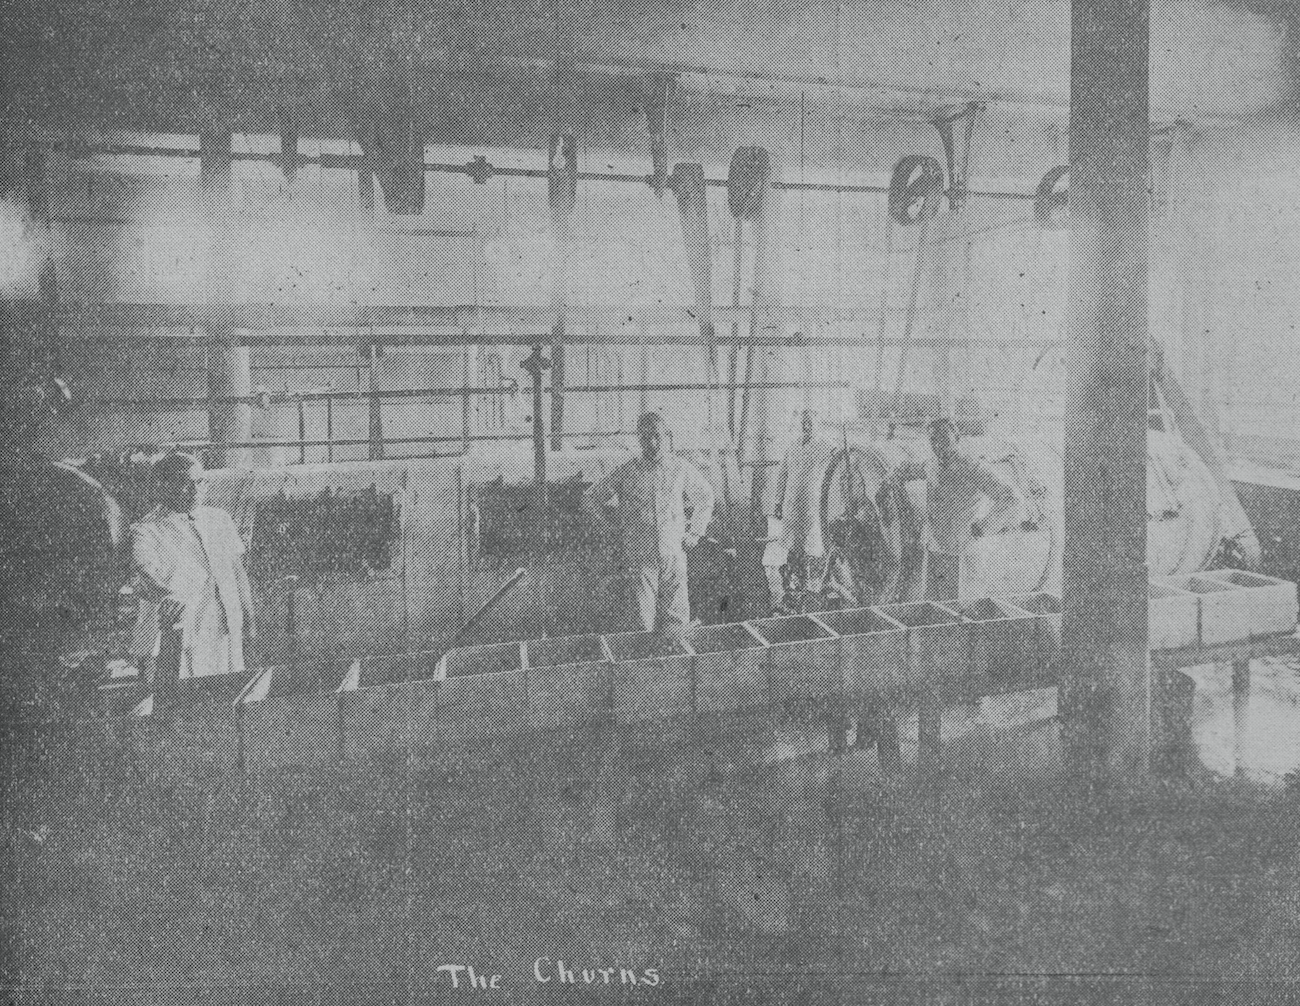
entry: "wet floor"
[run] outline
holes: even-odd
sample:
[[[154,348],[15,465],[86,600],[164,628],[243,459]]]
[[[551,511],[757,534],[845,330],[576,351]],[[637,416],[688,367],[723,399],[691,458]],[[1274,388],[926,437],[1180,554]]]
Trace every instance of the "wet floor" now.
[[[1196,684],[1192,704],[1191,736],[1198,759],[1203,766],[1223,778],[1236,777],[1267,786],[1284,786],[1289,773],[1300,773],[1300,657],[1266,657],[1252,661],[1249,694],[1241,706],[1234,706],[1231,666],[1199,666],[1183,672]],[[965,742],[981,739],[997,744],[997,737],[1043,726],[1057,714],[1056,689],[1050,688],[987,698],[977,707],[949,707],[943,711],[943,740],[960,751]],[[771,764],[792,760],[826,749],[825,733],[780,730],[763,752],[762,761]],[[916,761],[917,722],[915,713],[899,721],[902,760],[905,765]]]
[[[1284,785],[1286,775],[1300,770],[1300,657],[1267,657],[1252,661],[1249,697],[1240,710],[1234,710],[1231,667],[1202,666],[1186,671],[1196,684],[1192,723],[1193,737],[1202,765],[1222,776],[1239,775],[1247,780],[1267,785]]]

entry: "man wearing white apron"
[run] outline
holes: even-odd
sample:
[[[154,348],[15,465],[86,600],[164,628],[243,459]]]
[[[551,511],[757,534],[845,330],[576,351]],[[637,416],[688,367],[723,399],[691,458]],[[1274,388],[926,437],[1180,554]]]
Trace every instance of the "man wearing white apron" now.
[[[189,454],[169,453],[155,462],[152,473],[158,505],[132,528],[133,558],[142,582],[140,611],[132,648],[138,659],[158,658],[164,631],[180,629],[179,678],[244,672],[243,639],[255,636],[250,587],[243,562],[244,546],[232,517],[223,509],[199,505],[205,478],[200,462]]]
[[[775,517],[782,522],[778,549],[785,555],[794,599],[820,592],[826,579],[828,558],[822,523],[822,492],[827,471],[837,454],[836,447],[817,434],[816,415],[806,409],[801,416],[801,438],[788,451],[778,472]],[[777,606],[780,610],[788,603],[783,584],[777,576]]]

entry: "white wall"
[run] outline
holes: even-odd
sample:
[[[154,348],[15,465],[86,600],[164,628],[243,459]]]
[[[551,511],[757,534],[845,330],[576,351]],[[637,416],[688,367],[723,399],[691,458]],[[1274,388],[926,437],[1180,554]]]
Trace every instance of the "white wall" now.
[[[1187,378],[1192,397],[1214,407],[1221,429],[1237,437],[1293,435],[1300,427],[1294,262],[1300,254],[1300,193],[1289,165],[1300,141],[1280,125],[1248,131],[1217,126],[1179,160],[1166,209],[1152,220],[1152,323]],[[352,172],[306,166],[290,185],[272,165],[236,161],[236,300],[254,303],[549,305],[552,295],[550,218],[541,179],[498,178],[478,187],[462,176],[429,173],[426,214],[403,218],[361,213]],[[912,334],[1007,339],[1008,346],[959,349],[953,354],[953,393],[973,390],[994,414],[1014,422],[1059,410],[1061,353],[1029,344],[1062,336],[1067,236],[1033,226],[1029,204],[975,199],[964,228],[948,235],[942,259],[932,247],[917,302]],[[873,346],[878,333],[899,338],[904,330],[919,229],[889,224],[880,195],[786,192],[780,202],[771,291],[789,306],[856,308],[862,314],[840,325],[793,319],[781,331],[859,339],[860,347],[771,352],[772,377],[814,381],[846,379],[863,388],[898,387],[899,350]],[[54,238],[64,299],[178,303],[201,299],[205,224],[197,202],[197,163],[188,159],[102,158],[54,166]],[[711,178],[724,177],[734,147],[754,142],[771,148],[786,180],[879,184],[903,153],[941,154],[937,133],[927,122],[836,104],[713,93],[678,101],[669,156],[702,159]],[[674,197],[655,198],[648,187],[594,182],[580,185],[570,275],[571,302],[623,310],[598,333],[656,334],[640,313],[691,305],[692,295]],[[1060,121],[995,106],[978,129],[971,160],[975,186],[1026,192],[1065,156]],[[70,363],[75,389],[85,397],[202,394],[202,354],[140,350],[129,363],[113,352],[76,354]],[[704,381],[704,353],[699,347],[581,347],[570,352],[570,384]],[[665,408],[685,446],[711,435],[705,395],[569,396],[569,430],[630,430],[642,407]],[[456,383],[494,381],[497,355],[502,376],[526,382],[518,347],[460,356],[389,353],[377,367],[380,388]],[[274,390],[370,387],[359,357],[347,348],[330,351],[256,351],[253,382]],[[117,411],[109,422],[86,415],[63,424],[59,443],[65,453],[203,433],[204,416]],[[460,435],[461,406],[402,402],[384,406],[385,432],[391,436]],[[724,189],[709,188],[715,304],[732,302],[734,245]],[[471,411],[473,433],[527,434],[532,399],[525,393],[498,403],[476,400]],[[644,174],[648,160],[630,139],[580,153],[582,169]],[[848,397],[812,391],[782,397],[773,408],[778,429],[805,403],[838,415],[848,407]],[[905,391],[934,389],[934,354],[913,348],[900,385]],[[283,408],[257,417],[254,429],[263,436],[297,436],[297,412]],[[369,425],[365,405],[335,407],[335,436],[361,438]],[[544,151],[485,151],[496,165],[543,166]],[[719,119],[718,102],[734,105],[725,136],[694,132],[693,122]],[[748,304],[754,257],[747,243],[742,253],[740,303]],[[429,159],[464,164],[476,150],[430,149]],[[323,405],[307,411],[308,437],[324,435]],[[236,137],[236,150],[275,149],[273,139]],[[346,143],[303,141],[303,151],[347,152]],[[488,315],[481,331],[526,334]],[[693,337],[695,326],[685,315],[672,331]],[[296,373],[283,367],[296,359],[314,366]],[[295,451],[263,460],[297,460]]]

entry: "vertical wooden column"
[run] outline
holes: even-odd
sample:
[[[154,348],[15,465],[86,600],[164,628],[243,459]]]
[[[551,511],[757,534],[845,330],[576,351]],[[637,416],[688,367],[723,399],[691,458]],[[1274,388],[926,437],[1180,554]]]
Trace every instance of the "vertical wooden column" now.
[[[565,350],[570,280],[570,265],[572,238],[572,218],[576,202],[577,158],[576,139],[570,134],[559,133],[552,139],[548,173],[554,247],[552,300],[555,316],[552,332],[551,375],[551,449],[557,451],[561,448],[564,428]]]
[[[552,331],[550,420],[552,450],[559,450],[563,442],[566,374],[567,311],[570,281],[569,273],[572,238],[572,217],[575,209],[578,167],[576,130],[578,78],[576,64],[577,28],[575,15],[569,11],[559,19],[553,77],[553,134],[550,142],[548,168],[548,198],[551,210],[554,247],[552,269],[555,320]]]
[[[1062,703],[1067,765],[1072,774],[1090,788],[1106,779],[1122,785],[1140,784],[1149,775],[1150,681],[1147,646],[1146,459],[1148,375],[1148,316],[1149,0],[1073,0],[1070,123],[1070,239],[1065,449]]]
[[[212,339],[208,354],[207,380],[209,398],[216,399],[251,395],[250,349],[235,344],[229,320],[229,308],[233,298],[232,134],[229,130],[213,129],[202,134],[200,140],[200,185],[203,216],[208,229],[206,292],[208,319],[207,333]],[[246,404],[232,404],[214,401],[209,404],[209,438],[213,445],[208,460],[211,467],[236,467],[246,464],[247,449],[225,447],[221,445],[247,442],[251,436],[251,407]]]
[[[698,163],[679,163],[673,169],[671,186],[677,200],[688,266],[695,294],[694,301],[705,359],[706,381],[711,384],[718,382],[718,356],[714,320],[711,259],[712,251],[709,232],[704,167]],[[708,406],[710,437],[718,432],[714,425],[721,411],[722,401],[710,390]]]
[[[1216,364],[1215,292],[1219,269],[1221,216],[1218,199],[1204,163],[1206,140],[1190,123],[1178,120],[1170,128],[1171,145],[1168,174],[1168,208],[1171,252],[1178,314],[1172,321],[1181,329],[1180,381],[1210,442],[1218,447],[1218,409],[1215,384]]]

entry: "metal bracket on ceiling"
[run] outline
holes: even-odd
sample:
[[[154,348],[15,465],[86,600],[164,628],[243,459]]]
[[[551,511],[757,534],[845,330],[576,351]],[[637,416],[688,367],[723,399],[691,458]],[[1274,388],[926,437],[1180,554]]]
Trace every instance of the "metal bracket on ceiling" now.
[[[652,170],[647,180],[657,197],[661,197],[669,182],[666,146],[666,130],[668,98],[675,77],[668,73],[650,73],[643,78],[641,84],[641,95],[647,122],[650,140]]]
[[[986,107],[983,102],[971,101],[956,109],[950,108],[942,110],[931,121],[940,134],[946,158],[949,183],[947,193],[950,211],[958,212],[964,209],[968,196],[968,172],[972,137],[976,120]],[[964,126],[961,148],[958,151],[955,124],[963,121]]]

